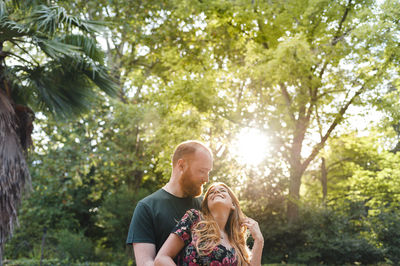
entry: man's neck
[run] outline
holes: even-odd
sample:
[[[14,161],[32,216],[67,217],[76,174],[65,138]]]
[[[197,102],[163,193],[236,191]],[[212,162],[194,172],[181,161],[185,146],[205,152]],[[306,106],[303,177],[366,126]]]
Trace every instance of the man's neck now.
[[[182,189],[181,188],[180,184],[178,182],[174,182],[170,180],[163,188],[164,190],[173,195],[177,197],[182,198],[185,196]]]

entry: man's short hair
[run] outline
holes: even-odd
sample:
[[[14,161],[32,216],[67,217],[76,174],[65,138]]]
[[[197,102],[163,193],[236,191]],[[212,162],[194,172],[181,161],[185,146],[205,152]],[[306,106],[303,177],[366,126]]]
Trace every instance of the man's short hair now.
[[[211,158],[213,158],[211,150],[203,143],[199,141],[195,140],[189,140],[181,143],[176,147],[172,157],[172,163],[173,167],[175,166],[179,159],[180,159],[187,155],[195,153],[198,150],[202,149],[208,152],[209,153]]]

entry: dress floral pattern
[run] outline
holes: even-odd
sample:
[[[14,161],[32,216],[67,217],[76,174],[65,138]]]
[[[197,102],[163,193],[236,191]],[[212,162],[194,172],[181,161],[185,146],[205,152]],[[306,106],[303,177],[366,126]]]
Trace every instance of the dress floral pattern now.
[[[180,221],[178,223],[174,229],[173,232],[181,238],[184,242],[185,246],[177,257],[177,265],[190,266],[204,265],[215,266],[220,266],[237,265],[237,262],[234,248],[229,249],[221,244],[217,245],[208,256],[200,256],[197,252],[195,246],[196,236],[192,236],[192,229],[201,219],[199,211],[192,209],[187,211]]]

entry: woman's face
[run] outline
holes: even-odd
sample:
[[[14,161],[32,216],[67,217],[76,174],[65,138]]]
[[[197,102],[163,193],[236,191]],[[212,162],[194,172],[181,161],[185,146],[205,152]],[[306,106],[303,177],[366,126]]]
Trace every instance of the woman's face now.
[[[234,209],[234,205],[233,204],[232,199],[228,191],[228,189],[221,185],[217,185],[209,189],[207,200],[207,204],[209,209],[211,210],[214,206],[219,205],[223,205],[229,208]]]

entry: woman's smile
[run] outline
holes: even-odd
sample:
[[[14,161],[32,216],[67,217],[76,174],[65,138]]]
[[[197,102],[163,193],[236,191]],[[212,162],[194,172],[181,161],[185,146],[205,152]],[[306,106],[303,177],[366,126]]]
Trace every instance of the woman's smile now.
[[[221,199],[225,199],[225,197],[221,194],[219,193],[213,196],[213,200],[217,198],[218,197],[223,198]]]

